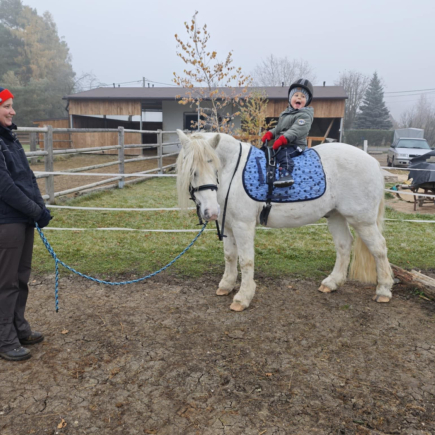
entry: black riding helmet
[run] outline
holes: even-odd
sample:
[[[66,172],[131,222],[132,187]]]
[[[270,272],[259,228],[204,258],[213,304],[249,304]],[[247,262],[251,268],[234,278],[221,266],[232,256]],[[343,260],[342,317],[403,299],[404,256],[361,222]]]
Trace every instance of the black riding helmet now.
[[[305,79],[299,79],[290,85],[288,92],[288,96],[289,96],[292,89],[297,88],[302,88],[306,90],[309,94],[310,98],[307,101],[306,106],[307,106],[311,103],[313,96],[313,86],[309,80]]]

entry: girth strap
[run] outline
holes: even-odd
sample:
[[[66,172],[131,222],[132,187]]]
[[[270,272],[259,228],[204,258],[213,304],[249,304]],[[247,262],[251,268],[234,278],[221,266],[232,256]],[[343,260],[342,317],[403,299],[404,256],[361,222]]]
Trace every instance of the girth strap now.
[[[266,226],[267,224],[269,214],[272,206],[271,202],[273,191],[273,184],[275,180],[276,168],[276,154],[272,147],[267,147],[267,140],[265,144],[261,149],[265,152],[266,156],[266,181],[268,185],[268,190],[266,200],[266,204],[264,205],[259,218],[261,225]]]

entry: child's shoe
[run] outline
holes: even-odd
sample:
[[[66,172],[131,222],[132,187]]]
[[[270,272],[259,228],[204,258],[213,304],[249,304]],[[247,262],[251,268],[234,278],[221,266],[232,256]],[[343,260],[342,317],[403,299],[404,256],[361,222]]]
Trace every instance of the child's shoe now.
[[[279,174],[279,179],[274,181],[273,185],[276,187],[288,187],[293,185],[294,184],[294,180],[291,175],[290,172],[283,170],[282,172],[280,169]]]

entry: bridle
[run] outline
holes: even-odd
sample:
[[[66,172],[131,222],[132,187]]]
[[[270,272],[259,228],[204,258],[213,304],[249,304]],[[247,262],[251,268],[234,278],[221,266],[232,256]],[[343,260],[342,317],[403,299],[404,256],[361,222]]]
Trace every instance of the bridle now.
[[[199,224],[197,225],[203,225],[204,223],[201,216],[200,211],[200,204],[201,204],[198,200],[195,195],[195,192],[197,192],[205,190],[210,190],[214,191],[214,190],[218,191],[218,186],[215,184],[207,184],[201,185],[197,187],[193,187],[190,183],[189,187],[190,199],[194,201],[196,206],[197,215],[199,220]],[[217,184],[219,184],[218,178],[217,180]]]
[[[196,206],[197,215],[199,220],[199,225],[204,225],[200,212],[200,203],[195,196],[195,192],[206,190],[218,191],[218,186],[219,182],[218,177],[216,180],[217,184],[204,184],[194,188],[190,183],[189,187],[190,199],[194,201]],[[238,143],[240,144],[239,154],[235,169],[230,182],[225,200],[223,213],[222,220],[222,231],[220,231],[218,220],[216,220],[216,224],[217,234],[220,241],[225,237],[224,232],[226,212],[228,199],[231,186],[233,180],[238,168],[240,161],[242,153],[242,144]]]

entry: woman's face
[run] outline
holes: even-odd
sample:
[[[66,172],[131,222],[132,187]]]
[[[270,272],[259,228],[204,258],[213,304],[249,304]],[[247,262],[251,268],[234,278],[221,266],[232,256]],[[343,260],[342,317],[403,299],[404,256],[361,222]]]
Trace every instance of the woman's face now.
[[[12,125],[12,121],[13,117],[16,113],[13,108],[13,100],[14,99],[10,98],[0,105],[0,125],[4,127],[9,127]]]

